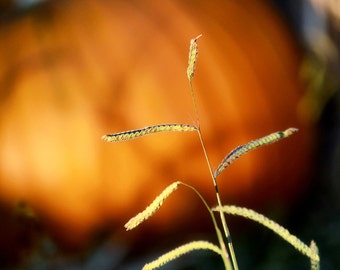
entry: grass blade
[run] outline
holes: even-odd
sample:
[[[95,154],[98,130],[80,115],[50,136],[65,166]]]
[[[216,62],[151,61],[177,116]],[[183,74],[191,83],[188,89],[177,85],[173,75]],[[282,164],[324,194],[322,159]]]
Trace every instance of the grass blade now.
[[[319,256],[316,250],[313,246],[311,248],[305,244],[295,236],[291,234],[288,230],[263,215],[256,212],[250,209],[230,205],[226,205],[221,208],[216,206],[212,211],[218,211],[222,210],[224,212],[228,214],[234,215],[241,216],[259,223],[273,231],[293,246],[303,254],[309,257],[312,261],[312,265],[316,265],[320,260]]]
[[[165,132],[180,132],[193,131],[197,131],[197,127],[193,126],[194,125],[178,124],[159,124],[161,125],[156,125],[150,126],[140,129],[130,130],[112,134],[107,134],[103,136],[102,137],[103,140],[110,142],[116,142],[130,140],[154,133]]]
[[[125,230],[129,230],[133,229],[153,215],[162,205],[165,200],[176,190],[181,183],[181,182],[178,181],[173,183],[163,190],[161,194],[155,198],[153,202],[143,211],[139,213],[128,221],[124,226],[127,229]]]
[[[291,135],[298,131],[298,129],[294,128],[289,128],[287,129],[288,130],[275,132],[266,136],[252,141],[244,145],[239,146],[232,150],[222,161],[217,168],[214,173],[214,177],[216,178],[219,174],[229,166],[237,159],[248,152],[255,149],[260,147],[266,145],[273,143],[281,139],[286,138]]]
[[[147,264],[143,267],[143,270],[148,270],[158,268],[166,264],[171,261],[176,259],[181,256],[195,250],[210,250],[220,255],[221,255],[221,250],[215,245],[209,242],[205,241],[195,241],[191,242],[176,248],[161,256],[157,259]]]

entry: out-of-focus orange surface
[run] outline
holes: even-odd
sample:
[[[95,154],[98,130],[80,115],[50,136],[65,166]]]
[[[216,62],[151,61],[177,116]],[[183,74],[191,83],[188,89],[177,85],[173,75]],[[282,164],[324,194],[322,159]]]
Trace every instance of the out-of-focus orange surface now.
[[[283,23],[273,10],[261,1],[96,1],[85,0],[81,1],[51,1],[0,25],[0,87],[1,91],[0,122],[0,196],[3,203],[14,204],[19,201],[26,201],[41,217],[46,217],[57,227],[64,238],[74,241],[82,240],[95,228],[110,220],[120,228],[127,220],[145,207],[168,185],[177,179],[193,185],[214,205],[214,190],[196,133],[153,135],[129,142],[110,144],[100,139],[103,134],[163,123],[196,123],[186,75],[187,56],[190,39],[202,33],[203,37],[199,41],[199,56],[194,82],[203,136],[214,169],[231,149],[258,137],[290,127],[298,127],[300,132],[288,139],[249,154],[238,161],[218,178],[224,203],[235,202],[245,205],[280,203],[290,204],[303,188],[311,152],[312,130],[297,114],[297,106],[303,92],[298,76],[300,57],[297,47]],[[186,192],[178,191],[168,205],[145,225],[157,229],[176,228],[179,219],[186,219],[194,204],[201,204]],[[194,214],[189,218],[195,220],[198,214]]]

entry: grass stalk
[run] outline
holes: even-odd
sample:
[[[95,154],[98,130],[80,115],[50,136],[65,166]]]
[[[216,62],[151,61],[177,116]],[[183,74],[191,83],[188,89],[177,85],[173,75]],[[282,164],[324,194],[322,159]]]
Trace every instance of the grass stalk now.
[[[205,206],[209,213],[213,222],[213,223],[216,233],[220,246],[222,254],[221,255],[222,259],[224,263],[225,267],[226,270],[233,270],[233,267],[230,260],[225,244],[221,230],[220,230],[214,214],[212,210],[198,190],[194,187],[190,185],[185,183],[180,183],[183,185],[193,190],[199,197]]]
[[[222,207],[222,204],[217,183],[216,178],[214,175],[210,162],[206,149],[203,139],[201,131],[200,126],[199,116],[192,83],[193,73],[192,76],[188,76],[189,80],[189,85],[193,104],[196,117],[197,125],[197,131],[202,149],[204,154],[211,178],[212,178],[218,205],[220,207]],[[227,252],[223,254],[227,258],[223,259],[228,261],[228,265],[232,264],[232,269],[238,270],[238,266],[234,249],[231,236],[223,211],[219,211],[224,234],[226,238],[229,252],[231,259],[231,263]],[[224,241],[222,241],[224,247]],[[225,265],[227,270],[227,265]],[[197,58],[197,53],[196,56]]]

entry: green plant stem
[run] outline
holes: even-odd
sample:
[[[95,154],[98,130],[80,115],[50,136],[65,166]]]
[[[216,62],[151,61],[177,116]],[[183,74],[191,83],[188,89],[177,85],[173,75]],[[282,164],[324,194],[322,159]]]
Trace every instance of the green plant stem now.
[[[206,150],[202,136],[200,126],[199,116],[193,88],[191,79],[189,79],[189,83],[192,100],[193,101],[196,118],[197,124],[197,130],[199,138],[204,154],[209,170],[214,186],[218,204],[218,206],[222,207],[222,203],[220,197],[217,182],[215,177],[214,176],[210,162]],[[230,254],[233,267],[234,270],[238,270],[238,267],[236,258],[233,246],[231,237],[225,218],[223,211],[219,211],[222,224],[225,236],[227,241],[229,252]],[[229,257],[228,255],[228,260],[230,261]]]
[[[238,270],[238,267],[236,258],[229,229],[226,222],[225,216],[223,212],[224,211],[219,211],[222,224],[225,236],[227,241],[228,247],[232,262],[234,270]],[[213,180],[213,184],[214,184],[217,201],[219,206],[222,206],[221,198],[220,197],[217,182],[215,177],[214,177],[212,169],[206,150],[201,133],[199,126],[198,128],[198,133],[200,141],[209,169],[209,171]]]
[[[223,261],[226,269],[228,270],[232,270],[233,268],[231,264],[225,244],[223,240],[223,237],[221,232],[218,226],[216,219],[212,210],[207,203],[204,198],[197,189],[190,185],[185,183],[181,182],[181,184],[193,190],[199,197],[205,206],[209,213],[213,222],[213,223],[217,236],[221,249],[223,255],[222,258]]]

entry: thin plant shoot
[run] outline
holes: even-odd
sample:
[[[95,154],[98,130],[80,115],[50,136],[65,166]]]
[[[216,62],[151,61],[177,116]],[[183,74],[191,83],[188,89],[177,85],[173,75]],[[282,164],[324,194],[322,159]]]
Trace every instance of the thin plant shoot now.
[[[320,259],[317,246],[314,241],[308,246],[287,230],[272,220],[250,209],[231,205],[223,205],[221,199],[216,178],[236,160],[250,151],[266,145],[268,145],[290,136],[298,131],[296,128],[289,128],[283,131],[278,131],[270,134],[237,147],[228,154],[224,158],[214,171],[212,169],[201,132],[199,116],[192,81],[194,77],[198,55],[198,46],[197,41],[203,35],[200,35],[190,41],[189,55],[188,60],[187,75],[189,82],[189,86],[196,118],[196,125],[174,123],[149,126],[142,128],[104,135],[102,139],[109,142],[120,142],[139,138],[148,135],[163,132],[197,132],[202,150],[210,173],[216,195],[217,207],[210,207],[197,189],[190,185],[180,181],[174,182],[167,187],[155,198],[153,202],[142,211],[128,221],[125,225],[126,230],[131,230],[137,227],[160,209],[166,199],[181,186],[191,189],[200,199],[210,215],[214,226],[217,238],[216,244],[203,240],[196,240],[175,248],[151,262],[144,265],[143,269],[156,269],[190,252],[197,250],[207,250],[213,252],[222,258],[225,269],[230,270],[238,270],[238,265],[231,237],[224,214],[232,215],[236,215],[256,222],[271,230],[294,247],[301,253],[310,259],[310,265],[312,270],[319,270]],[[220,221],[215,217],[214,212],[219,212]],[[222,231],[220,227],[222,224]]]

